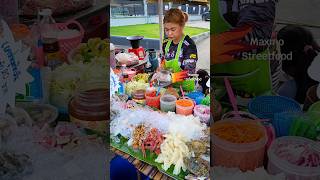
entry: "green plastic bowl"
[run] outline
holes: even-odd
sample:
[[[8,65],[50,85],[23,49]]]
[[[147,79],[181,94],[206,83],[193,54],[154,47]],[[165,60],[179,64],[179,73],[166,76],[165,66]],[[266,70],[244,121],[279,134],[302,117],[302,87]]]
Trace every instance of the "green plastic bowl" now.
[[[308,108],[309,113],[311,111],[315,111],[320,112],[320,101],[317,102],[311,105],[309,109]]]

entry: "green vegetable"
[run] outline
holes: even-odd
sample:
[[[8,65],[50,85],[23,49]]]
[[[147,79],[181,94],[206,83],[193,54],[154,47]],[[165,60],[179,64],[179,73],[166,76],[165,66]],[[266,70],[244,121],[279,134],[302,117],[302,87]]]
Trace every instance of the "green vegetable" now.
[[[150,74],[144,73],[140,73],[138,74],[134,76],[133,76],[132,80],[135,81],[141,82],[148,83],[149,75]]]
[[[143,89],[145,90],[149,85],[148,83],[133,81],[129,82],[126,85],[126,95],[127,93],[130,97],[132,93],[133,92],[136,90]]]
[[[105,58],[93,57],[90,63],[75,62],[71,65],[65,64],[56,68],[52,73],[52,80],[50,84],[50,100],[51,104],[64,109],[67,109],[69,101],[75,94],[78,88],[77,88],[80,84],[84,84],[90,81],[95,80],[99,80],[103,81],[108,82],[108,67]]]
[[[106,58],[109,57],[109,46],[108,42],[99,38],[93,38],[88,40],[88,43],[83,43],[78,46],[73,56],[71,61],[73,62],[77,62],[90,63],[93,59],[98,57],[102,58]]]

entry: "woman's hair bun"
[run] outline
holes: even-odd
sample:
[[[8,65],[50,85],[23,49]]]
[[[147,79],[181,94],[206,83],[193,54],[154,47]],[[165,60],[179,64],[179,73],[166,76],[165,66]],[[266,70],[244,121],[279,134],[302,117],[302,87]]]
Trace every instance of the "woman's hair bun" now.
[[[188,21],[189,17],[189,15],[185,12],[177,8],[173,8],[167,11],[166,12],[164,16],[164,23],[176,23],[180,25],[180,26],[184,26],[187,21]]]
[[[183,12],[184,16],[185,23],[188,22],[189,16],[186,12]]]

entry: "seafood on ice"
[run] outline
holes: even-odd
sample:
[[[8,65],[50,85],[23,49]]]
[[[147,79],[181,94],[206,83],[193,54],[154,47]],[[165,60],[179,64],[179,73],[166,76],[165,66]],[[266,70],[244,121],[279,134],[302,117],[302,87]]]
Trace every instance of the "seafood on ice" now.
[[[171,165],[174,165],[174,169],[173,174],[177,175],[181,173],[181,169],[186,172],[187,168],[184,162],[184,158],[190,158],[191,154],[187,145],[186,144],[186,138],[180,134],[167,134],[164,141],[161,145],[161,152],[155,161],[159,163],[163,163],[162,167],[165,171],[169,169]]]
[[[146,132],[146,128],[144,125],[141,125],[137,126],[134,130],[132,140],[133,141],[129,140],[128,145],[130,146],[131,144],[134,149],[138,149],[138,148],[142,147],[144,137],[145,137]],[[131,143],[132,141],[132,145]]]
[[[146,157],[145,150],[147,149],[151,151],[151,152],[155,152],[158,156],[159,155],[161,151],[160,147],[164,140],[164,136],[163,135],[158,129],[154,128],[152,128],[143,142],[142,147],[143,156]]]

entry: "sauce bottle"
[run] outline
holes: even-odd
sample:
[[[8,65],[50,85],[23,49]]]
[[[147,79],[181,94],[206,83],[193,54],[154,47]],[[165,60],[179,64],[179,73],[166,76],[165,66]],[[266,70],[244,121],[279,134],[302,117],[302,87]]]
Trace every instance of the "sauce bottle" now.
[[[63,63],[61,59],[59,43],[58,39],[58,35],[59,31],[55,24],[55,20],[51,17],[52,13],[51,9],[44,9],[39,13],[41,14],[43,18],[40,22],[41,41],[42,40],[44,54],[45,58],[44,57],[45,63],[44,61],[45,66],[49,66],[52,70]]]

